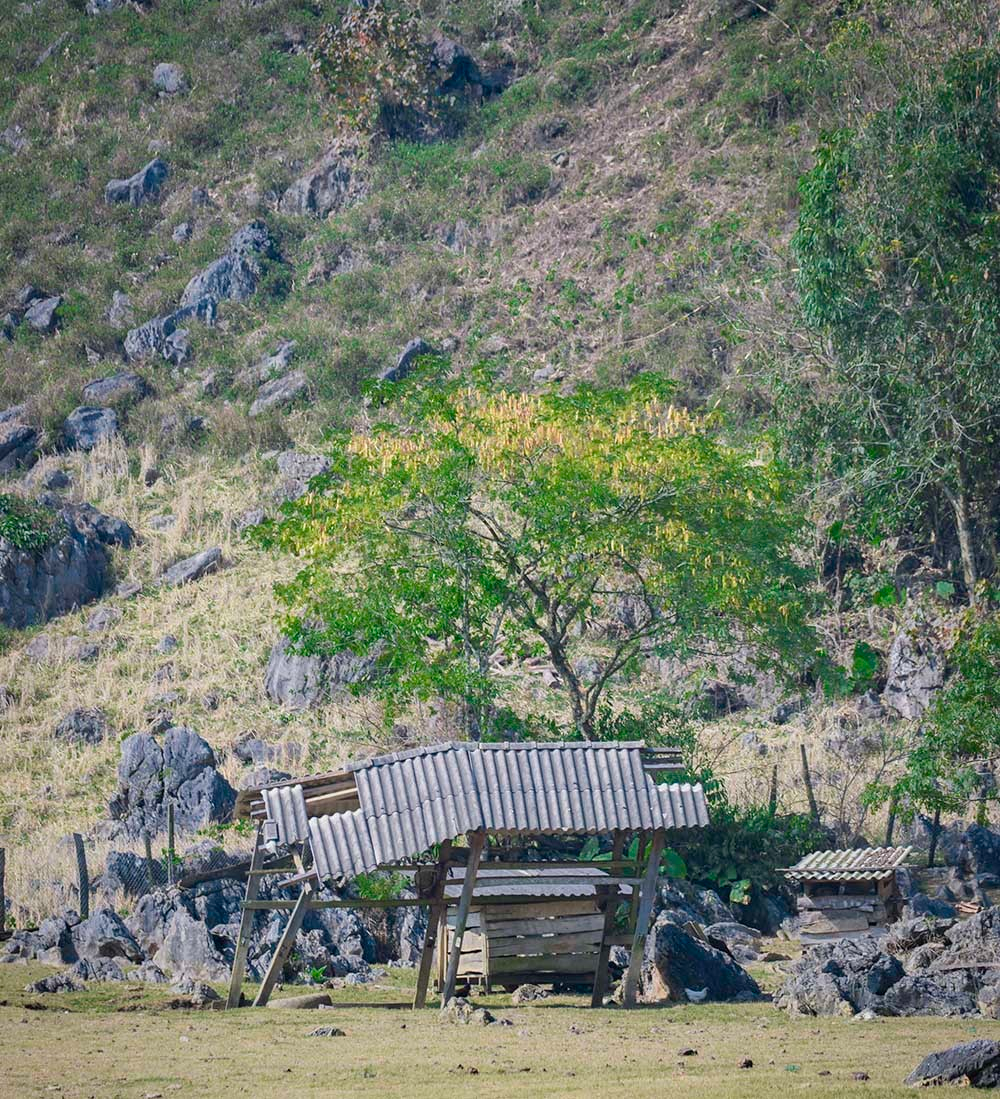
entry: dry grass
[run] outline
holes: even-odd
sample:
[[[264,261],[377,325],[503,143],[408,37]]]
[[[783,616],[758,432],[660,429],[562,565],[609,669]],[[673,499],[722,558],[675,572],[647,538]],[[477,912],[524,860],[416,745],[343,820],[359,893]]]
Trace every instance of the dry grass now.
[[[394,974],[385,989],[335,992],[336,1009],[306,1013],[289,1011],[193,1012],[166,1009],[171,994],[141,986],[104,986],[78,996],[31,996],[19,990],[42,967],[0,966],[0,1027],[4,1034],[0,1096],[11,1099],[57,1092],[68,1099],[98,1095],[112,1099],[150,1095],[227,1099],[234,1094],[435,1099],[443,1094],[477,1096],[630,1096],[640,1099],[677,1094],[696,1099],[762,1099],[780,1094],[832,1099],[854,1094],[879,1099],[913,1094],[901,1081],[927,1052],[978,1036],[1000,1038],[1000,1023],[979,1020],[883,1019],[864,1024],[841,1019],[792,1019],[767,1004],[651,1007],[633,1011],[587,1009],[580,997],[557,997],[530,1008],[510,1009],[508,996],[485,998],[491,1009],[514,1025],[476,1028],[440,1023],[434,1010],[417,1013],[351,1006],[361,1000],[405,1001],[413,973]],[[308,1038],[313,1027],[333,1024],[347,1032],[344,1038]],[[736,1067],[745,1056],[754,1060],[751,1070]],[[852,1079],[856,1071],[869,1074],[867,1083]],[[49,1010],[24,1010],[29,1001]],[[679,1056],[681,1049],[696,1049],[695,1055]]]

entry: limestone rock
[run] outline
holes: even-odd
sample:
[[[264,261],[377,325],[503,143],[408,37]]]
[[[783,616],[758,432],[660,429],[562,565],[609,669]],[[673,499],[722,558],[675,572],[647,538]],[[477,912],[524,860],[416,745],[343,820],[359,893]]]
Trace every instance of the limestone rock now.
[[[137,963],[144,960],[143,953],[135,939],[119,916],[111,908],[102,908],[88,919],[81,922],[71,929],[72,941],[78,958],[94,961],[100,958],[122,958]]]
[[[84,386],[82,396],[87,405],[131,405],[147,397],[151,391],[145,379],[134,373],[125,371],[91,381]]]
[[[327,151],[316,164],[293,183],[284,193],[279,203],[279,210],[286,215],[312,216],[323,218],[343,208],[364,195],[364,187],[357,179],[355,171],[357,153],[349,149],[334,148]]]
[[[685,989],[707,989],[710,1000],[754,999],[760,995],[760,989],[750,975],[728,955],[695,939],[673,923],[661,916],[651,930],[647,945],[647,953],[643,974],[643,992],[647,999],[668,998],[679,1002],[686,999]]]
[[[936,691],[942,686],[944,679],[944,659],[929,631],[925,630],[903,631],[894,640],[889,652],[887,678],[883,699],[886,705],[902,717],[912,719],[920,717],[928,707]]]
[[[931,1085],[941,1083],[959,1083],[966,1079],[974,1087],[1000,1087],[1000,1042],[981,1038],[928,1055],[904,1081],[908,1085]]]
[[[107,314],[109,322],[114,328],[120,330],[127,329],[134,321],[134,313],[129,295],[116,289],[112,295],[112,300]]]
[[[110,180],[105,189],[105,202],[109,204],[126,203],[133,206],[139,206],[147,202],[158,198],[163,185],[169,176],[169,168],[162,159],[156,157],[132,176],[125,179]]]
[[[18,422],[0,423],[0,475],[11,473],[16,469],[31,466],[37,457],[37,450],[40,440],[40,432],[31,426]]]
[[[310,386],[304,371],[296,370],[284,376],[276,378],[260,387],[249,410],[249,417],[254,418],[271,410],[289,405],[304,395]]]
[[[434,350],[428,343],[421,338],[416,338],[409,341],[403,349],[394,365],[384,368],[378,375],[378,381],[394,383],[403,380],[412,370],[416,359],[423,355],[432,354]]]
[[[102,440],[113,437],[119,431],[119,424],[116,412],[109,408],[82,406],[75,409],[66,419],[63,426],[63,436],[66,447],[72,449],[91,450]]]
[[[285,340],[276,345],[275,349],[238,374],[236,380],[242,386],[259,385],[281,376],[288,372],[297,345],[295,340]]]
[[[221,548],[214,547],[202,551],[178,562],[166,569],[160,579],[161,584],[168,586],[178,586],[195,581],[210,573],[217,571],[221,563],[222,555]]]
[[[95,745],[101,743],[109,734],[109,722],[107,714],[101,709],[78,708],[67,713],[55,727],[55,736],[60,740],[79,745]]]
[[[56,313],[63,300],[60,295],[34,300],[25,311],[24,320],[30,328],[41,334],[50,334],[56,328]]]
[[[161,94],[169,96],[185,92],[188,87],[183,69],[177,64],[166,62],[161,62],[154,67],[153,74],[153,85]]]
[[[228,975],[228,967],[223,957],[216,948],[204,922],[196,921],[185,909],[179,909],[169,921],[162,945],[153,957],[154,963],[166,972],[179,976],[203,980],[225,980]]]
[[[292,449],[279,455],[277,461],[278,470],[282,478],[279,493],[282,499],[289,500],[297,499],[305,493],[311,479],[330,470],[332,461],[324,455],[306,454]]]

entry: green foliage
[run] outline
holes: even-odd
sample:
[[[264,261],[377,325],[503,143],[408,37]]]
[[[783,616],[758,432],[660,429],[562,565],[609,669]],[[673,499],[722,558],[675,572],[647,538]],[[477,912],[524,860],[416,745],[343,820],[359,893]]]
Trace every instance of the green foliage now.
[[[789,556],[802,524],[794,502],[795,480],[765,453],[745,452],[722,441],[709,424],[671,407],[661,381],[643,375],[624,389],[579,388],[571,397],[526,395],[500,390],[490,378],[448,380],[441,364],[426,364],[407,383],[381,384],[370,396],[381,415],[370,434],[345,435],[333,441],[333,466],[302,499],[284,508],[284,519],[261,530],[263,544],[296,554],[306,563],[296,578],[276,591],[291,612],[284,624],[301,651],[378,651],[379,673],[371,687],[381,693],[388,709],[411,698],[441,696],[464,702],[470,733],[488,736],[497,688],[492,672],[494,658],[517,659],[526,645],[546,650],[568,695],[573,724],[586,739],[596,736],[598,708],[615,679],[632,675],[644,650],[684,657],[698,648],[726,646],[738,635],[755,653],[761,667],[777,667],[793,653],[812,659],[811,636],[805,626],[804,576]],[[600,658],[581,671],[573,664],[586,622],[611,621]]]
[[[964,813],[972,800],[984,802],[999,800],[1000,794],[991,778],[992,762],[1000,749],[1000,620],[994,616],[977,624],[970,624],[949,657],[956,676],[940,691],[925,717],[916,741],[907,757],[905,771],[893,782],[871,783],[864,796],[870,804],[894,803],[902,817],[909,818],[917,811],[930,812]]]
[[[326,979],[326,966],[320,967],[311,967],[309,973],[309,979],[312,984],[322,984]]]
[[[4,538],[19,550],[39,553],[57,540],[60,532],[60,521],[51,510],[13,495],[0,493],[0,538]]]
[[[392,900],[400,898],[408,884],[407,876],[397,872],[386,872],[377,871],[359,874],[353,881],[359,897],[368,900]]]
[[[996,105],[1000,90],[1000,53],[991,48],[959,51],[931,76],[919,73],[894,105],[826,135],[817,150],[815,167],[800,181],[801,211],[794,242],[804,318],[829,341],[828,385],[785,395],[798,447],[826,457],[833,475],[849,477],[855,487],[858,513],[867,531],[898,530],[906,520],[940,527],[929,541],[959,555],[968,597],[974,598],[986,528],[996,522],[997,439],[1000,428],[1000,284],[993,269],[1000,244],[1000,132],[996,125]]]

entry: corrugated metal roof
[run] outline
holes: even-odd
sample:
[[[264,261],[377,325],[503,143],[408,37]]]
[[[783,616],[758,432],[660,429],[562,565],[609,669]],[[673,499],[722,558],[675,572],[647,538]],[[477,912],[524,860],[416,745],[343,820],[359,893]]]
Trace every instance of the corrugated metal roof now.
[[[309,835],[305,801],[301,783],[262,791],[268,819],[276,823],[278,842],[284,844],[299,843]]]
[[[360,810],[309,817],[309,830],[316,866],[322,878],[351,877],[385,863],[418,855],[435,844],[481,828],[497,833],[566,834],[597,834],[620,830],[701,827],[710,823],[702,787],[685,784],[656,785],[643,766],[642,744],[576,744],[493,744],[453,743],[395,753],[354,765]]]
[[[596,896],[597,889],[608,876],[604,871],[591,867],[572,868],[566,867],[546,867],[544,862],[526,864],[525,870],[491,870],[488,862],[481,865],[474,889],[474,898],[487,898],[494,896],[581,897]],[[445,895],[450,900],[459,899],[464,880],[465,867],[454,867],[445,888]],[[626,884],[619,884],[618,889],[622,895],[630,895],[632,886]],[[594,884],[581,884],[579,878],[594,878]],[[560,883],[557,879],[563,877],[571,879],[569,884]],[[539,875],[544,875],[544,879],[539,880]]]
[[[873,880],[883,880],[893,876],[897,867],[901,866],[911,852],[911,846],[846,849],[815,852],[802,858],[799,862],[782,872],[793,881],[826,881],[831,882]]]

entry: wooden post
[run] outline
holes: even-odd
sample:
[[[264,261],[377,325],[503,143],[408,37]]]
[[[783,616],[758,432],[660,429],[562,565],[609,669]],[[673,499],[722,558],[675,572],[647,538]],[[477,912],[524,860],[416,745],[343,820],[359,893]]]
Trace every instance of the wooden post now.
[[[261,828],[258,827],[247,880],[244,905],[241,915],[240,925],[234,957],[226,1006],[226,1009],[240,1007],[242,992],[242,985],[245,973],[247,956],[255,919],[255,911],[246,907],[246,903],[256,901],[259,894],[261,878],[260,872],[264,859],[264,850],[261,841]]]
[[[611,945],[610,938],[613,931],[619,891],[617,885],[611,885],[606,889],[604,920],[600,949],[593,982],[591,1002],[591,1007],[601,1007],[606,993],[608,981],[608,968]],[[613,834],[612,862],[617,862],[621,859],[624,843],[624,832],[619,830]]]
[[[940,829],[940,818],[941,814],[940,809],[937,809],[933,819],[928,858],[927,868],[932,868],[934,864]]]
[[[432,893],[433,901],[428,912],[428,922],[419,964],[416,989],[413,1004],[414,1009],[425,1007],[427,992],[435,950],[438,930],[442,923],[442,916],[447,911],[446,886],[452,847],[451,840],[445,840],[442,844],[437,865],[437,876]]]
[[[776,813],[778,800],[778,767],[776,763],[773,767],[772,772],[769,800],[769,812],[772,816]]]
[[[480,861],[486,838],[485,832],[480,831],[472,835],[470,845],[470,857],[466,867],[462,890],[457,911],[452,946],[445,978],[441,993],[441,1004],[446,1004],[454,995],[463,939],[473,895]]]
[[[79,914],[82,920],[89,918],[89,896],[90,888],[84,841],[82,835],[78,833],[73,833],[78,874]]]
[[[254,1008],[266,1005],[274,986],[277,982],[294,944],[296,936],[301,927],[306,914],[313,894],[313,886],[311,882],[306,882],[292,910],[281,938],[275,949],[259,990],[253,1004]]]
[[[665,844],[665,830],[659,829],[653,833],[652,845],[641,889],[636,923],[629,966],[624,979],[623,1002],[626,1007],[634,1006],[639,978],[641,971],[646,940],[656,892],[660,861]]]
[[[820,824],[820,816],[814,792],[807,756],[806,749],[804,744],[800,744],[800,751],[802,767],[803,779],[805,785],[811,817],[815,823]]]
[[[5,884],[5,848],[0,847],[0,935],[6,930],[6,907]]]

